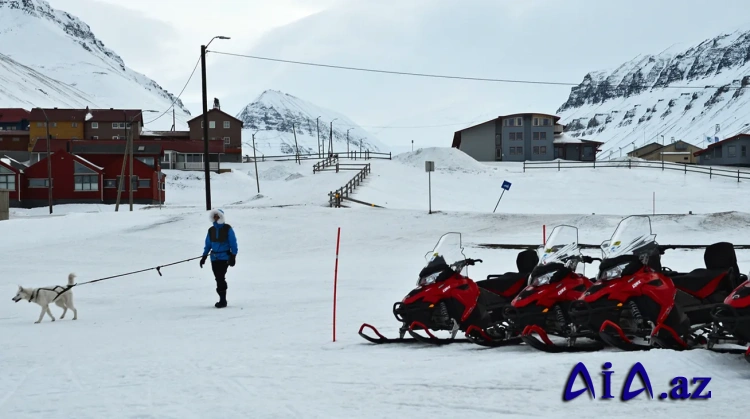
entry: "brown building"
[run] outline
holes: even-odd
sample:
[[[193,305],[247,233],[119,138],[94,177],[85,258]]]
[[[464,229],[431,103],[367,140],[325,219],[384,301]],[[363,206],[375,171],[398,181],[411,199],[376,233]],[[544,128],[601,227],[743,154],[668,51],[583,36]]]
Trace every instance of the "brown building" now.
[[[242,134],[243,122],[236,118],[220,110],[218,105],[218,101],[215,101],[214,108],[208,111],[208,133],[210,141],[222,141],[224,149],[222,161],[229,162],[242,162]],[[191,140],[203,140],[203,114],[188,121]]]
[[[29,115],[30,128],[29,135],[30,139],[29,148],[32,148],[38,139],[46,139],[47,135],[47,121],[49,121],[49,134],[51,138],[59,138],[64,139],[79,140],[84,138],[84,125],[86,113],[86,109],[60,109],[56,108],[50,109],[33,108]]]
[[[699,159],[693,154],[703,149],[680,140],[666,145],[662,145],[655,142],[648,144],[628,153],[628,157],[634,157],[652,161],[662,161],[676,163],[695,164]]]
[[[0,133],[0,151],[28,151],[29,145],[29,131],[9,130],[2,130]]]
[[[142,109],[127,109],[129,110],[109,108],[111,109],[90,109],[91,118],[85,122],[84,129],[85,139],[90,140],[109,139],[120,140],[127,140],[128,130],[132,135],[134,140],[139,140],[143,121]]]

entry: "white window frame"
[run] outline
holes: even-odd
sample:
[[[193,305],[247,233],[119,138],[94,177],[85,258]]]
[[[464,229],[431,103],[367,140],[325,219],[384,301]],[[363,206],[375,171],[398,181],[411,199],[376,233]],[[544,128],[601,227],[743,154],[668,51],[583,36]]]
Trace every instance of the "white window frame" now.
[[[230,121],[223,121],[223,128],[225,129],[229,129],[230,127]]]
[[[539,126],[539,119],[541,118],[535,118],[537,117],[533,118],[533,126]]]
[[[94,136],[92,137],[94,140],[98,140],[100,138],[98,136]]]
[[[99,174],[74,174],[74,192],[94,192],[99,191]],[[92,178],[94,180],[92,183]]]
[[[223,140],[224,140],[224,144],[225,146],[229,146],[231,143],[231,138],[229,137],[224,137]]]
[[[91,128],[94,129],[98,129],[99,127],[99,126],[98,122],[92,122],[91,124]]]
[[[209,121],[209,129],[215,129],[216,125],[216,121]]]
[[[16,191],[16,174],[12,171],[4,167],[0,166],[0,190],[9,191]]]

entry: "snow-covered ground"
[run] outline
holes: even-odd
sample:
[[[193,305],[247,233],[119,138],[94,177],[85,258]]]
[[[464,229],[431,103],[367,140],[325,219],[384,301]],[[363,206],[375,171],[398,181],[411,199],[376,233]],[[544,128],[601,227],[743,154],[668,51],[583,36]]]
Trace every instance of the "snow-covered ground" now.
[[[213,206],[223,208],[240,241],[237,265],[228,271],[228,309],[216,310],[212,272],[194,261],[151,271],[73,288],[80,318],[33,324],[40,310],[35,304],[10,302],[18,285],[37,286],[63,284],[69,271],[77,273],[79,283],[200,256],[208,223],[200,173],[169,172],[167,205],[114,213],[113,205],[55,206],[55,217],[46,216],[47,209],[13,210],[10,221],[0,222],[3,269],[0,286],[7,298],[0,308],[3,337],[0,351],[0,418],[388,418],[417,415],[438,418],[479,417],[536,418],[658,417],[666,412],[675,417],[741,417],[750,406],[745,396],[750,368],[739,356],[704,351],[625,353],[609,350],[586,354],[546,354],[524,347],[487,349],[465,344],[434,347],[372,346],[356,334],[363,321],[377,326],[385,334],[394,336],[398,325],[391,313],[392,305],[412,289],[426,254],[445,231],[461,231],[467,256],[485,259],[469,273],[476,278],[513,269],[516,252],[475,247],[482,243],[539,243],[543,225],[570,224],[579,226],[581,243],[598,243],[608,238],[622,215],[650,210],[651,191],[657,187],[657,211],[694,215],[657,215],[651,219],[660,244],[707,244],[721,240],[747,245],[747,183],[644,169],[540,170],[523,174],[519,166],[463,164],[453,150],[425,150],[390,161],[372,160],[372,174],[354,196],[386,206],[387,210],[355,205],[347,209],[327,208],[327,192],[344,184],[354,172],[312,174],[311,163],[259,162],[261,195],[257,200],[253,165],[234,165],[235,173],[212,176]],[[649,400],[642,395],[626,403],[618,400],[626,374],[635,361],[645,365],[656,395],[669,390],[671,377],[710,377],[711,400],[681,402]],[[601,364],[612,362],[614,401],[579,399],[566,403],[560,399],[569,374],[576,362],[585,362],[601,397]],[[700,251],[668,251],[662,263],[678,271],[702,266]],[[332,298],[337,230],[342,228],[338,274],[337,341],[332,343]],[[429,156],[441,170],[433,174],[433,208],[441,212],[428,215],[424,158]],[[503,179],[513,182],[495,214],[491,214]],[[739,266],[746,273],[750,268],[750,251],[738,250]],[[57,318],[62,310],[51,308]]]

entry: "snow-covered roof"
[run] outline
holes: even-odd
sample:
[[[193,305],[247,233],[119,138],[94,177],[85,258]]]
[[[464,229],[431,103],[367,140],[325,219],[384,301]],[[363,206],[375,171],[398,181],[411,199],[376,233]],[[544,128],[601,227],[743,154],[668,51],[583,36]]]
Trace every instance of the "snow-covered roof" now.
[[[559,134],[561,135],[556,135],[553,141],[554,144],[582,144],[583,142],[582,140],[574,137],[572,137],[566,134]]]
[[[22,173],[23,173],[23,168],[29,167],[28,166],[28,164],[23,163],[16,160],[6,155],[4,155],[0,160],[4,162],[6,164],[14,168]]]
[[[91,162],[78,155],[74,155],[75,158],[101,171],[103,171],[103,168],[94,164]]]
[[[667,155],[689,155],[693,153],[689,152],[660,152],[660,154]]]

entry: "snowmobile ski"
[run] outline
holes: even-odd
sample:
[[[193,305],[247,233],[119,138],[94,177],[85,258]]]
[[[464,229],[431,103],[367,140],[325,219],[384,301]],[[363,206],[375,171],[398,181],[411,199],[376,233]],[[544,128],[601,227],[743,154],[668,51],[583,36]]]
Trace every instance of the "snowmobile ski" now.
[[[468,339],[456,339],[455,336],[457,329],[452,332],[452,336],[449,338],[438,338],[422,323],[418,321],[414,321],[408,328],[408,333],[416,340],[422,343],[434,345],[442,345],[454,343],[474,343]],[[428,336],[426,337],[416,332],[417,328],[423,329]]]
[[[516,336],[508,338],[493,338],[483,330],[477,326],[471,325],[467,330],[465,334],[466,338],[472,342],[478,345],[490,348],[515,345],[522,343],[520,336]]]
[[[525,328],[521,335],[523,342],[532,347],[539,350],[550,353],[579,352],[593,352],[603,349],[603,345],[598,342],[593,342],[580,345],[567,345],[569,346],[558,345],[552,342],[544,329],[536,325],[530,325]],[[537,333],[541,338],[541,340],[533,336],[532,333]]]
[[[646,351],[654,348],[653,346],[636,343],[630,340],[619,326],[615,323],[607,319],[602,325],[599,332],[599,336],[606,344],[625,351]]]

